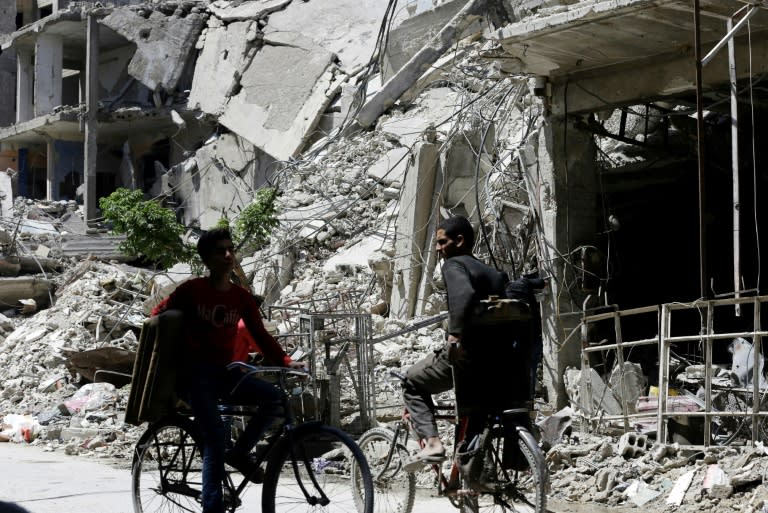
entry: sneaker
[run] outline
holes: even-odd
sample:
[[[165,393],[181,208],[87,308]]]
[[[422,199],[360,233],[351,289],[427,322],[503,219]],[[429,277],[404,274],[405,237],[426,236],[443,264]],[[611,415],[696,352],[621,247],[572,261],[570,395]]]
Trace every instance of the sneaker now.
[[[264,471],[258,464],[257,459],[255,454],[241,455],[231,451],[225,455],[225,463],[234,468],[249,479],[252,483],[262,483],[264,479]]]

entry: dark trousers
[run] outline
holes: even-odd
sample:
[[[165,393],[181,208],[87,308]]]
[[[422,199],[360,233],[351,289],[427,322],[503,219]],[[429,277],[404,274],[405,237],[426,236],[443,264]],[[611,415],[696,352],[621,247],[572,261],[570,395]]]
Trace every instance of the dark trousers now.
[[[434,413],[434,403],[431,395],[454,389],[454,372],[459,383],[464,370],[464,365],[458,365],[452,368],[448,358],[448,350],[442,349],[429,355],[409,368],[406,374],[405,388],[403,393],[405,405],[409,413],[414,429],[421,439],[439,435]],[[459,400],[459,395],[457,390],[457,403]]]
[[[230,435],[218,409],[219,399],[235,404],[259,406],[259,415],[252,418],[234,446],[233,451],[247,452],[253,447],[266,429],[276,421],[282,414],[280,391],[272,384],[253,377],[246,377],[242,380],[243,374],[238,370],[226,371],[223,367],[199,363],[187,368],[181,383],[189,398],[195,421],[200,431],[203,450],[202,489],[202,499],[203,513],[224,513],[222,483],[224,476],[225,452]]]

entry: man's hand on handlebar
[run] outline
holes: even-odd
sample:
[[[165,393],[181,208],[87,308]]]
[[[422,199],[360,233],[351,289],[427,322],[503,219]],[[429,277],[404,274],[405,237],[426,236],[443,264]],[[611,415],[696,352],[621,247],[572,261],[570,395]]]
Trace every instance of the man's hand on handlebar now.
[[[288,364],[289,369],[300,370],[306,372],[308,372],[308,367],[306,362],[294,361],[293,361]]]
[[[461,346],[459,338],[453,335],[448,335],[447,341],[448,343],[448,354],[449,362],[454,365],[460,363],[465,360],[465,356],[463,348]]]

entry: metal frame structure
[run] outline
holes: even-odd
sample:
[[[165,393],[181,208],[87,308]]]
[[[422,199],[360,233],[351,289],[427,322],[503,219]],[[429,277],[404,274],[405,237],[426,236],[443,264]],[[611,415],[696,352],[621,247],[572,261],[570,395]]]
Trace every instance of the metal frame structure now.
[[[591,379],[584,380],[585,372],[590,370],[589,355],[593,353],[608,351],[616,351],[616,360],[620,370],[621,387],[624,391],[624,350],[639,346],[659,345],[659,336],[651,338],[629,341],[624,341],[622,334],[622,320],[633,316],[655,314],[658,323],[660,310],[658,306],[649,306],[621,311],[616,309],[610,312],[599,313],[584,317],[580,326],[582,349],[582,378],[586,394],[585,402],[581,408],[586,408],[587,418],[590,422],[595,422],[617,420],[622,420],[625,430],[629,429],[629,418],[648,417],[648,414],[630,414],[625,400],[621,400],[622,416],[605,415],[601,412],[593,412],[593,392]],[[593,344],[589,342],[589,325],[613,318],[614,323],[615,343],[611,344]]]
[[[671,418],[704,418],[704,447],[711,445],[711,420],[715,417],[722,417],[726,416],[751,418],[751,446],[758,441],[758,426],[760,419],[768,417],[768,411],[760,411],[760,389],[759,362],[762,355],[762,337],[768,334],[762,327],[761,310],[764,303],[768,303],[768,296],[756,296],[702,301],[686,304],[666,304],[662,306],[661,331],[659,354],[659,403],[657,421],[658,429],[657,440],[667,442],[667,421]],[[733,412],[714,411],[712,405],[712,351],[714,343],[733,339],[739,337],[752,338],[753,352],[752,387],[751,391],[752,405],[747,411]],[[673,344],[692,341],[701,343],[703,347],[705,372],[704,383],[705,390],[704,411],[694,412],[673,412],[667,410],[667,399],[669,391],[669,373],[670,351]],[[716,333],[714,329],[715,308],[720,306],[743,305],[751,304],[753,312],[753,329],[749,331],[728,333]],[[693,309],[706,313],[706,327],[705,332],[686,336],[672,336],[672,312]]]
[[[370,342],[371,326],[371,315],[356,313],[317,313],[300,315],[300,332],[306,335],[309,348],[310,373],[314,376],[314,391],[315,411],[321,411],[318,403],[322,401],[327,417],[326,422],[335,426],[340,426],[340,407],[342,364],[347,371],[347,375],[351,379],[359,404],[361,432],[371,428],[375,420],[375,393],[372,378],[373,346]],[[348,323],[351,333],[345,333],[340,329],[337,336],[328,336],[324,333],[328,324]]]
[[[582,384],[586,397],[582,406],[587,420],[592,425],[606,421],[623,421],[624,431],[631,430],[630,419],[649,418],[649,413],[629,414],[626,401],[621,400],[622,415],[605,415],[603,411],[593,409],[593,389],[591,379],[585,379],[590,368],[589,355],[596,352],[615,351],[624,389],[624,349],[640,346],[657,345],[659,358],[659,399],[656,413],[658,441],[666,443],[668,434],[668,419],[704,418],[704,444],[691,446],[698,448],[710,446],[712,442],[711,422],[715,417],[751,418],[751,445],[758,441],[759,423],[768,419],[768,410],[761,411],[760,368],[759,363],[762,353],[762,338],[768,334],[762,325],[761,308],[768,306],[768,296],[754,296],[723,299],[701,300],[691,303],[674,303],[632,309],[621,311],[617,309],[613,311],[584,316],[580,325],[582,344]],[[712,352],[714,345],[719,342],[730,341],[738,337],[751,338],[753,346],[752,387],[746,391],[751,397],[751,405],[744,411],[718,411],[712,407]],[[705,374],[704,378],[705,398],[703,411],[689,412],[668,410],[668,400],[670,389],[670,359],[672,347],[676,344],[699,342],[703,349]],[[715,316],[717,307],[741,306],[752,305],[752,331],[717,333],[715,329]],[[622,336],[622,320],[644,314],[657,316],[658,336],[625,342]],[[702,316],[702,328],[699,333],[672,336],[672,312],[695,311]],[[610,319],[614,320],[615,344],[589,343],[589,325]]]

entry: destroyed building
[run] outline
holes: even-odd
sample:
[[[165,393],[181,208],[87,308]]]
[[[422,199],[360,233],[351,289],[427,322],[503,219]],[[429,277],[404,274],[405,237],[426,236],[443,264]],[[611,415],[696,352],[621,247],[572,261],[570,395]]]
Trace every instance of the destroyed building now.
[[[300,345],[291,335],[301,315],[310,316],[316,344],[334,345],[335,313],[356,324],[351,337],[370,350],[371,365],[405,367],[442,339],[437,319],[444,307],[432,241],[437,220],[447,213],[468,215],[479,230],[477,254],[515,276],[534,267],[550,282],[541,300],[545,350],[539,411],[554,412],[570,404],[586,431],[616,434],[632,431],[684,446],[749,445],[764,441],[761,272],[767,255],[760,245],[767,217],[758,200],[766,189],[762,147],[766,29],[766,1],[718,0],[526,0],[411,2],[393,11],[384,1],[258,0],[245,1],[85,2],[0,0],[0,181],[3,228],[14,241],[13,218],[24,237],[5,258],[13,266],[32,255],[75,264],[88,255],[128,261],[115,253],[115,241],[98,232],[98,199],[121,187],[145,190],[147,197],[162,197],[188,228],[210,228],[224,216],[236,217],[260,186],[280,188],[281,225],[268,247],[241,262],[255,292],[264,296],[285,344]],[[35,296],[49,325],[44,334],[31,328],[36,316],[25,319],[17,334],[8,319],[4,351],[13,351],[19,341],[81,351],[107,345],[135,350],[134,335],[148,309],[140,307],[190,272],[182,267],[156,276],[128,267],[57,275],[58,292],[35,278],[35,292],[12,287],[5,304]],[[64,356],[35,363],[34,380],[18,368],[3,386],[5,403],[35,407],[23,399],[25,387],[53,389],[53,404],[71,388],[56,388]],[[72,293],[71,280],[89,276],[88,293],[122,303],[81,311],[77,300],[56,302]],[[374,407],[384,412],[397,394],[377,381],[365,385]],[[49,206],[63,220],[30,216],[31,207],[18,208],[18,197]],[[577,450],[559,447],[552,454],[558,465],[576,470]],[[601,501],[618,501],[609,482],[618,476],[602,473]],[[625,449],[618,454],[645,454],[649,466],[676,455]],[[35,223],[48,220],[53,228],[46,236]],[[58,325],[74,311],[77,327]],[[598,440],[590,450],[614,457]]]

